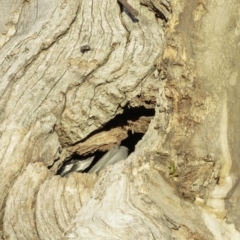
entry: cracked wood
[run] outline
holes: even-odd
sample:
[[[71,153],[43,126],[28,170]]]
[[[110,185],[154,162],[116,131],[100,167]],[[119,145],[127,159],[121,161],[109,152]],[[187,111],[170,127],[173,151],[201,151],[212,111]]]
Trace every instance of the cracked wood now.
[[[139,14],[139,12],[135,9],[125,0],[118,0],[118,2],[120,2],[134,17],[137,17]]]

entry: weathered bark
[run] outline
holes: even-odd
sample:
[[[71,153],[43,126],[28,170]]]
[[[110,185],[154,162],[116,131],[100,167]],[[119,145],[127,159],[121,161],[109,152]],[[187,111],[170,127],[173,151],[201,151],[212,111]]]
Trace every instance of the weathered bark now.
[[[0,97],[0,146],[0,204],[1,238],[7,239],[240,239],[240,220],[238,214],[240,192],[238,166],[240,137],[237,131],[240,105],[238,95],[240,60],[238,55],[240,28],[239,12],[240,2],[235,0],[227,4],[222,0],[199,1],[175,0],[128,0],[129,4],[140,13],[136,19],[116,0],[11,1],[1,1],[0,40]],[[86,156],[108,150],[126,140],[133,141],[131,135],[145,133],[128,158],[108,167],[99,174],[73,173],[67,178],[55,175],[64,161],[74,156]]]

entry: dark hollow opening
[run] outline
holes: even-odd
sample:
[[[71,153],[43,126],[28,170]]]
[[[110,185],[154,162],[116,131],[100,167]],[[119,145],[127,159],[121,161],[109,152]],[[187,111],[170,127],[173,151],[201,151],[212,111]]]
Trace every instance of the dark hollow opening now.
[[[103,156],[106,152],[105,152],[98,151],[93,154],[85,156],[81,156],[75,153],[66,160],[58,171],[56,175],[60,175],[65,167],[66,165],[70,164],[73,160],[77,160],[79,161],[84,160],[87,158],[94,156],[94,158],[92,162],[89,167],[82,171],[84,173],[88,173],[88,172]],[[127,147],[129,150],[129,155],[135,150],[135,146],[142,138],[144,134],[140,133],[135,133],[129,132],[129,133],[128,137],[121,142],[121,145]]]
[[[138,142],[139,141],[141,140],[144,134],[142,133],[134,133],[134,134],[130,131],[129,130],[128,137],[121,142],[121,145],[126,146],[129,150],[129,156],[133,151],[134,153],[135,147],[135,146]]]
[[[105,124],[101,130],[109,130],[116,127],[120,126],[121,127],[128,125],[128,122],[126,122],[130,120],[133,121],[137,121],[140,117],[145,116],[152,116],[152,118],[155,114],[155,109],[147,109],[144,107],[143,106],[134,108],[130,108],[127,106],[125,106],[123,110],[123,113],[121,114],[116,115],[116,117]]]
[[[88,138],[94,135],[99,132],[104,131],[102,130],[107,131],[113,128],[127,126],[129,120],[134,121],[132,122],[137,121],[140,117],[145,116],[149,116],[153,117],[155,113],[155,109],[147,109],[144,107],[129,108],[127,105],[123,110],[123,114],[118,114],[115,118],[111,120],[107,123],[99,130],[99,129],[95,131],[88,136],[87,138]],[[73,161],[80,160],[78,161],[85,160],[90,157],[94,156],[94,158],[92,162],[89,167],[88,167],[84,170],[81,172],[87,173],[103,156],[106,152],[97,151],[93,154],[84,156],[81,156],[75,153],[67,159],[65,161],[59,170],[58,169],[57,175],[61,175],[63,169]],[[129,156],[135,149],[135,145],[139,142],[137,141],[141,140],[144,134],[142,133],[133,133],[129,129],[128,133],[128,137],[122,141],[120,145],[127,147],[129,150]],[[86,139],[86,137],[85,139],[80,142],[87,140]]]
[[[112,119],[108,122],[104,124],[101,128],[94,131],[85,138],[74,144],[75,145],[77,144],[85,141],[94,135],[100,132],[104,131],[108,131],[112,129],[113,128],[119,127],[123,127],[128,125],[128,121],[137,121],[140,117],[144,116],[149,117],[154,117],[155,113],[155,109],[148,109],[142,106],[140,107],[128,108],[130,107],[126,106],[123,109],[123,113],[116,115],[115,118]]]
[[[129,155],[135,150],[135,146],[141,139],[144,134],[140,133],[136,133],[132,134],[130,131],[129,134],[127,138],[122,141],[120,145],[123,146],[127,147],[129,150]],[[83,172],[87,173],[103,156],[106,152],[97,151],[94,155],[95,155],[95,157],[93,161],[89,167],[83,171]]]

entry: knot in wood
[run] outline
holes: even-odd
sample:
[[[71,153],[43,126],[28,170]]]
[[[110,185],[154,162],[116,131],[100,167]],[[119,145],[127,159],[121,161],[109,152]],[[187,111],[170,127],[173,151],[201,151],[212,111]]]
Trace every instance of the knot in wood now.
[[[83,47],[82,45],[80,49],[81,53],[83,53],[87,52],[91,50],[91,47],[88,45],[83,45]]]

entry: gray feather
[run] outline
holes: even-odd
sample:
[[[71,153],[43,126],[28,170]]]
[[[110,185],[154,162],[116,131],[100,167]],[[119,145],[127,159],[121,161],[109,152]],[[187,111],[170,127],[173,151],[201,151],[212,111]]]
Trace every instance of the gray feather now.
[[[95,172],[97,173],[102,169],[107,166],[115,163],[121,160],[125,160],[128,156],[128,152],[129,150],[127,147],[123,146],[116,146],[107,152],[94,166],[90,169],[88,173],[92,173]]]
[[[83,171],[87,168],[89,167],[92,162],[94,158],[94,156],[93,156],[91,157],[90,157],[84,160],[73,160],[68,164],[65,166],[63,170],[60,174],[63,178],[63,176],[67,177],[68,176],[73,172]]]
[[[64,176],[71,171],[72,166],[73,168],[74,163],[70,163],[66,165],[61,167],[59,171],[59,175],[63,177]]]

